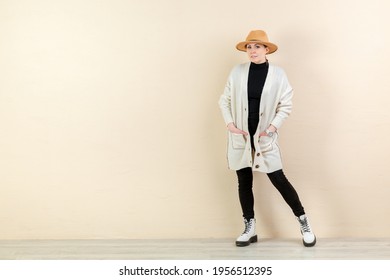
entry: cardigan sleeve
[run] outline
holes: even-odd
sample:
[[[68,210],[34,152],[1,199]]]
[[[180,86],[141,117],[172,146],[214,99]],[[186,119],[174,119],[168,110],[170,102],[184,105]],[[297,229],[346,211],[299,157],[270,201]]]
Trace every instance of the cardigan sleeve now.
[[[287,77],[284,72],[282,72],[281,85],[280,91],[281,91],[280,99],[276,107],[276,114],[274,118],[270,123],[278,129],[279,129],[284,121],[290,114],[292,110],[292,104],[293,90],[291,86],[288,81]]]
[[[226,84],[224,90],[223,94],[220,96],[219,101],[219,106],[226,125],[233,122],[234,123],[233,117],[232,115],[231,100],[232,80],[232,76],[231,73]]]

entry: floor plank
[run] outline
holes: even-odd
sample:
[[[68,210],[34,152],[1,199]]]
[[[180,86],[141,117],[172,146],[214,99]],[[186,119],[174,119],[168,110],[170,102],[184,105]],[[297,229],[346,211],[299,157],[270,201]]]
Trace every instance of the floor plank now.
[[[293,239],[264,239],[247,247],[236,247],[232,239],[194,239],[172,240],[0,240],[0,260],[7,260],[236,260],[248,259],[257,260],[358,260],[390,260],[390,239],[344,239],[319,239],[315,247],[307,248],[303,246],[301,240]]]

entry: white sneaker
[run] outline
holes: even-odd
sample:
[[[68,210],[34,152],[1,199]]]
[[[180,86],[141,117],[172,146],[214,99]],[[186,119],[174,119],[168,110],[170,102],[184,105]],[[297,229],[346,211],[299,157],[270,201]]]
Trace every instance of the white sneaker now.
[[[257,236],[255,232],[255,227],[256,222],[254,218],[253,218],[248,221],[245,218],[244,221],[245,225],[245,229],[243,233],[236,239],[236,246],[237,246],[241,247],[250,245],[250,243],[258,242],[257,241]]]
[[[299,217],[297,217],[298,222],[299,221],[301,233],[303,237],[303,242],[304,246],[309,247],[311,247],[315,245],[316,243],[316,237],[313,232],[310,226],[308,219],[306,215],[302,215]]]

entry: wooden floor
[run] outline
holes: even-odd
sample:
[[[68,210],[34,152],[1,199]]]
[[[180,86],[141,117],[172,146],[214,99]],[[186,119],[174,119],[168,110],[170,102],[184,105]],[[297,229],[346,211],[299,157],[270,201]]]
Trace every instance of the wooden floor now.
[[[232,239],[200,239],[178,240],[0,240],[0,260],[7,260],[241,260],[245,259],[282,260],[390,260],[390,239],[318,239],[316,247],[308,248],[303,246],[301,240],[275,239],[264,239],[247,247],[236,247]]]

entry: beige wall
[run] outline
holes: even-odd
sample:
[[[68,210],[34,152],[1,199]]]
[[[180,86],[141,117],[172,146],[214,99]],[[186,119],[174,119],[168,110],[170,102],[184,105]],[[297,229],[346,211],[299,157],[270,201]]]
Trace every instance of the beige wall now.
[[[279,45],[279,51],[269,57],[270,61],[284,67],[295,90],[293,113],[280,132],[286,174],[298,191],[319,237],[389,237],[390,193],[389,159],[390,113],[388,106],[390,101],[389,6],[388,1],[310,1],[238,1],[174,0],[106,0],[98,1],[0,0],[0,238],[234,238],[243,229],[237,195],[235,173],[226,169],[225,150],[225,128],[217,104],[231,66],[246,61],[245,54],[235,51],[234,45],[252,29],[267,29],[270,39]],[[298,227],[290,210],[262,173],[256,179],[256,209],[260,235],[266,237],[299,237]]]

